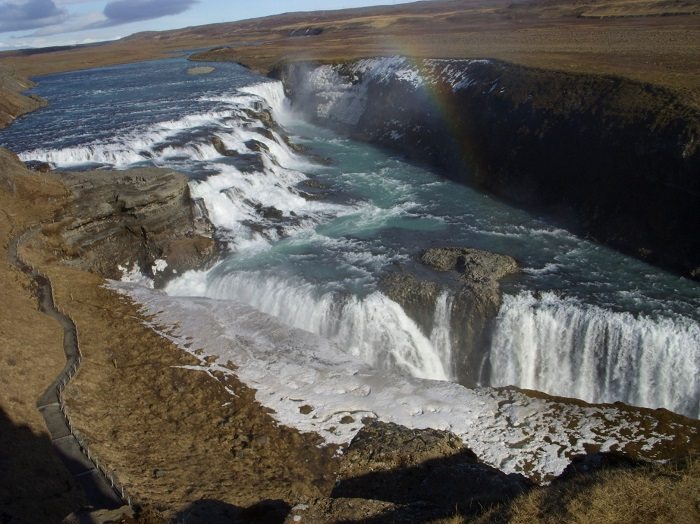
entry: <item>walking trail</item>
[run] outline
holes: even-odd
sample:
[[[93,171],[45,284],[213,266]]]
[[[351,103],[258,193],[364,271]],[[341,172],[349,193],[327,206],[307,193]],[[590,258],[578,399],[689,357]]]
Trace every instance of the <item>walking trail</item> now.
[[[71,429],[70,423],[64,412],[61,399],[62,391],[80,367],[81,359],[77,330],[72,319],[57,309],[54,302],[51,281],[19,256],[18,248],[24,241],[38,230],[39,226],[35,226],[12,238],[8,248],[8,258],[10,263],[25,273],[35,282],[39,308],[41,312],[58,321],[64,332],[63,346],[66,359],[66,364],[61,372],[38,400],[37,407],[42,414],[51,437],[53,449],[61,459],[68,470],[82,488],[88,501],[96,508],[115,509],[123,506],[126,502],[113,485],[113,481],[107,478],[100,469],[96,457],[89,457],[89,450],[81,444]]]

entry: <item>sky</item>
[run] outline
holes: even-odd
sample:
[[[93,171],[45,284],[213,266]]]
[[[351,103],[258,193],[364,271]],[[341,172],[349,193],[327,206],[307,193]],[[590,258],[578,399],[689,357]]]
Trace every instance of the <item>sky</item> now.
[[[198,0],[0,0],[0,49],[10,49],[87,43],[120,38],[141,31],[155,31],[179,28],[188,26],[239,20],[292,11],[302,11],[325,10],[376,5],[405,3],[409,0]]]

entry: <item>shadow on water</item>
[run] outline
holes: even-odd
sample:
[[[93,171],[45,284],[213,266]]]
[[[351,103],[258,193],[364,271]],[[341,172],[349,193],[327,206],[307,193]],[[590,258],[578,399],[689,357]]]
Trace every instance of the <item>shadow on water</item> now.
[[[0,523],[38,523],[56,523],[85,503],[82,493],[54,451],[49,436],[37,434],[27,426],[14,424],[4,410],[0,409]]]

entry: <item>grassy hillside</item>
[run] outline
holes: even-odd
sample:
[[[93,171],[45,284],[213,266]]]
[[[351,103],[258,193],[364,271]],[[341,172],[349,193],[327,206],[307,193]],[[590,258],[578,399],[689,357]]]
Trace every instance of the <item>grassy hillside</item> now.
[[[568,71],[613,74],[674,88],[696,104],[700,102],[700,4],[691,0],[548,0],[541,2],[514,0],[437,0],[393,6],[287,14],[244,21],[187,28],[173,31],[140,33],[112,43],[64,49],[54,48],[45,53],[0,52],[0,61],[8,62],[28,76],[162,57],[174,51],[219,47],[223,48],[205,55],[207,59],[240,61],[265,73],[282,59],[313,59],[336,60],[375,55],[398,54],[420,57],[479,57],[494,58],[535,67]]]

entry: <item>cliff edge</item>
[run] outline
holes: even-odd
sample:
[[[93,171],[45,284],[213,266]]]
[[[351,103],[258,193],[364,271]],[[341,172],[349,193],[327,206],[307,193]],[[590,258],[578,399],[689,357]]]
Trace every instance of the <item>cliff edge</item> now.
[[[46,105],[47,101],[36,95],[22,95],[23,92],[35,86],[33,82],[19,75],[14,69],[7,65],[0,63],[0,129],[7,127],[17,118]]]
[[[546,215],[567,228],[633,256],[691,278],[700,279],[700,240],[695,232],[700,216],[700,112],[666,88],[616,77],[566,73],[528,68],[494,60],[426,59],[415,60],[403,57],[383,57],[331,64],[296,62],[278,66],[270,75],[283,81],[294,106],[314,122],[404,155],[411,160],[431,166],[449,178],[489,192],[509,202]]]

